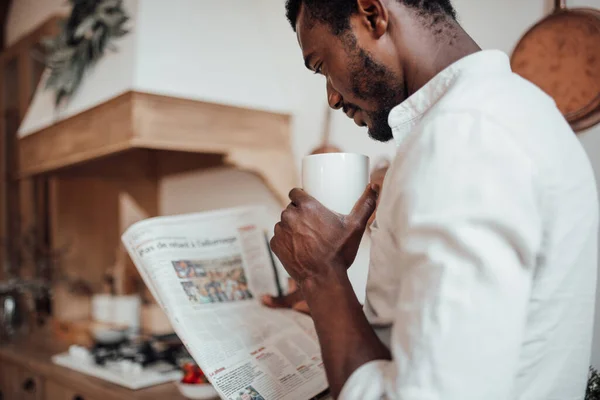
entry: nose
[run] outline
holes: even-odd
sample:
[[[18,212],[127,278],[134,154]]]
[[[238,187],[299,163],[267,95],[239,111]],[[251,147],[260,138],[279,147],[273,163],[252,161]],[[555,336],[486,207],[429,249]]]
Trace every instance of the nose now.
[[[327,78],[327,82],[326,87],[327,93],[328,103],[330,107],[337,110],[338,109],[342,108],[343,104],[343,100],[341,94],[334,89],[329,78]]]

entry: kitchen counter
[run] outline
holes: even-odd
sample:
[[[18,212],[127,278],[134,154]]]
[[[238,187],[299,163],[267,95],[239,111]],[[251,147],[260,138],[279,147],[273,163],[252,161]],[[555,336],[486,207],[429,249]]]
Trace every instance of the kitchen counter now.
[[[185,399],[173,383],[168,383],[138,390],[130,390],[100,379],[92,377],[52,363],[51,356],[67,351],[68,346],[57,341],[49,331],[43,330],[29,336],[14,341],[9,344],[0,344],[0,385],[5,380],[5,385],[0,387],[3,391],[7,391],[6,386],[11,384],[14,378],[8,379],[8,370],[13,366],[35,377],[38,381],[42,381],[42,389],[37,391],[37,396],[27,398],[50,400],[76,399],[107,400],[147,400],[154,399],[177,400]],[[55,399],[56,395],[43,396],[43,388],[49,380],[54,386],[59,385],[76,394],[71,397],[63,396],[59,399]],[[15,395],[13,387],[13,398],[26,398]],[[3,399],[10,400],[11,396],[4,395]],[[19,382],[16,385],[26,385]],[[21,378],[26,380],[31,378]],[[19,391],[22,386],[18,386]]]

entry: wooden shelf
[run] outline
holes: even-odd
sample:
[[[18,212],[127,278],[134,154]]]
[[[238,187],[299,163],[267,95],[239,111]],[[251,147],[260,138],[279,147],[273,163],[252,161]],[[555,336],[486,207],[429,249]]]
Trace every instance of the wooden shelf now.
[[[40,174],[47,174],[104,157],[136,149],[149,149],[224,155],[228,163],[258,174],[283,204],[287,203],[287,193],[296,183],[297,178],[290,141],[290,119],[288,115],[131,91],[108,101],[98,106],[24,137],[19,140],[19,177],[25,178]]]

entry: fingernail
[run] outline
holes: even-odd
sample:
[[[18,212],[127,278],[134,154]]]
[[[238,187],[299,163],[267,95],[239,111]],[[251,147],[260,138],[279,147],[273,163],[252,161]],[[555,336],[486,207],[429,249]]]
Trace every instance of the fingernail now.
[[[268,295],[262,295],[261,297],[261,301],[264,303],[270,303],[271,297]]]

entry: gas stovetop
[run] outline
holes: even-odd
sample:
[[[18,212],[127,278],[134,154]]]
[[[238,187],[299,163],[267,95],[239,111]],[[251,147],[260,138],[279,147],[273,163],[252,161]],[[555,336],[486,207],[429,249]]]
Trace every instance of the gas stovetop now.
[[[90,375],[106,380],[130,389],[139,389],[175,380],[181,379],[182,373],[179,367],[182,363],[190,360],[189,355],[179,340],[153,338],[147,339],[135,338],[109,344],[96,344],[90,349],[79,346],[71,346],[67,352],[54,356],[51,360],[57,364]]]

